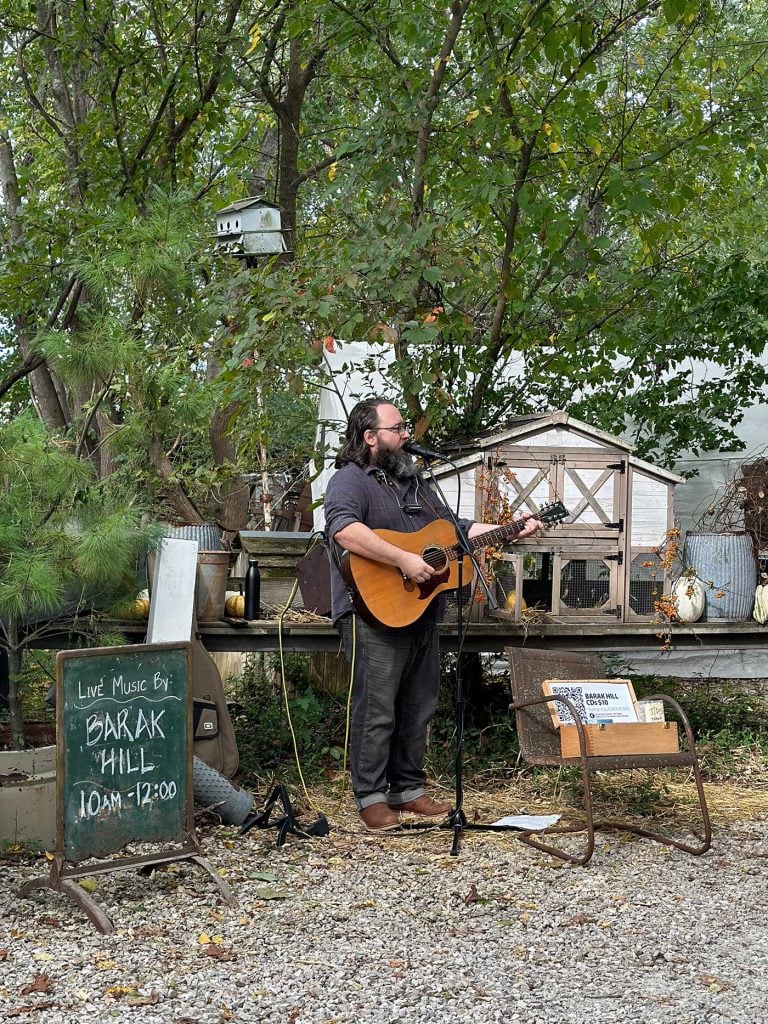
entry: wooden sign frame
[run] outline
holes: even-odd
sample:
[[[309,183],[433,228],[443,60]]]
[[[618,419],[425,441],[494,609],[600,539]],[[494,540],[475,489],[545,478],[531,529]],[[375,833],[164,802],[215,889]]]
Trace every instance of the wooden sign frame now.
[[[111,871],[136,869],[189,859],[211,875],[226,903],[233,904],[231,890],[204,858],[194,830],[192,727],[189,643],[162,643],[63,651],[57,655],[57,840],[49,877],[31,880],[21,888],[24,895],[37,888],[50,888],[65,894],[81,908],[101,933],[112,932],[112,922],[95,900],[77,883],[77,879]],[[157,852],[140,856],[108,857],[131,843],[161,843]],[[148,821],[150,813],[160,814],[164,804],[171,809],[165,820]],[[78,750],[75,754],[77,726],[84,722]],[[109,666],[97,679],[99,660]],[[88,777],[98,773],[100,755],[103,779]],[[86,713],[78,724],[74,715]],[[71,768],[79,778],[69,779]],[[80,787],[73,799],[72,787]]]

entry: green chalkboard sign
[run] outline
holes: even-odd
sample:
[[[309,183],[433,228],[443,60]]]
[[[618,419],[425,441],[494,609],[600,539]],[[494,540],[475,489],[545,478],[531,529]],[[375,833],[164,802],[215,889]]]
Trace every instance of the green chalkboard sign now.
[[[156,644],[60,652],[57,658],[57,793],[58,805],[57,846],[66,861],[74,862],[115,853],[130,843],[180,842],[192,832],[192,756],[188,644]]]

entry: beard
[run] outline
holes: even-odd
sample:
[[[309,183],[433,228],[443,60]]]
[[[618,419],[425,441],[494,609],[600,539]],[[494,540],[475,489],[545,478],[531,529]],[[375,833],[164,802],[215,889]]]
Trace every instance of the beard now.
[[[390,451],[380,451],[375,461],[376,466],[389,475],[398,479],[409,479],[419,475],[419,468],[411,456],[399,449]]]

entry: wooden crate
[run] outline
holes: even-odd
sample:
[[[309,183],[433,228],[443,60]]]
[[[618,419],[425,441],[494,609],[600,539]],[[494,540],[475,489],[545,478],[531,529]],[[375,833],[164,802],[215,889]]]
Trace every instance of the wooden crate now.
[[[613,723],[601,725],[584,725],[587,752],[589,756],[614,756],[641,754],[676,753],[679,749],[677,724],[673,722],[661,723]],[[561,754],[563,758],[574,758],[580,756],[578,732],[575,725],[562,725],[559,730],[560,734]]]
[[[266,577],[295,578],[297,563],[306,553],[312,534],[303,532],[277,531],[240,531],[238,535],[242,549],[249,555],[255,555],[258,561],[262,580]]]

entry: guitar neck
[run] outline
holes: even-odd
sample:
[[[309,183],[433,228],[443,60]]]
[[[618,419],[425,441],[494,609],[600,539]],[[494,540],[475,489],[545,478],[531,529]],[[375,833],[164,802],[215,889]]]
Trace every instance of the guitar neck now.
[[[527,515],[507,525],[497,527],[469,540],[470,547],[473,552],[488,547],[493,547],[510,536],[514,536],[522,531],[531,515]],[[462,552],[460,545],[456,545],[452,550],[452,557],[458,558]]]

